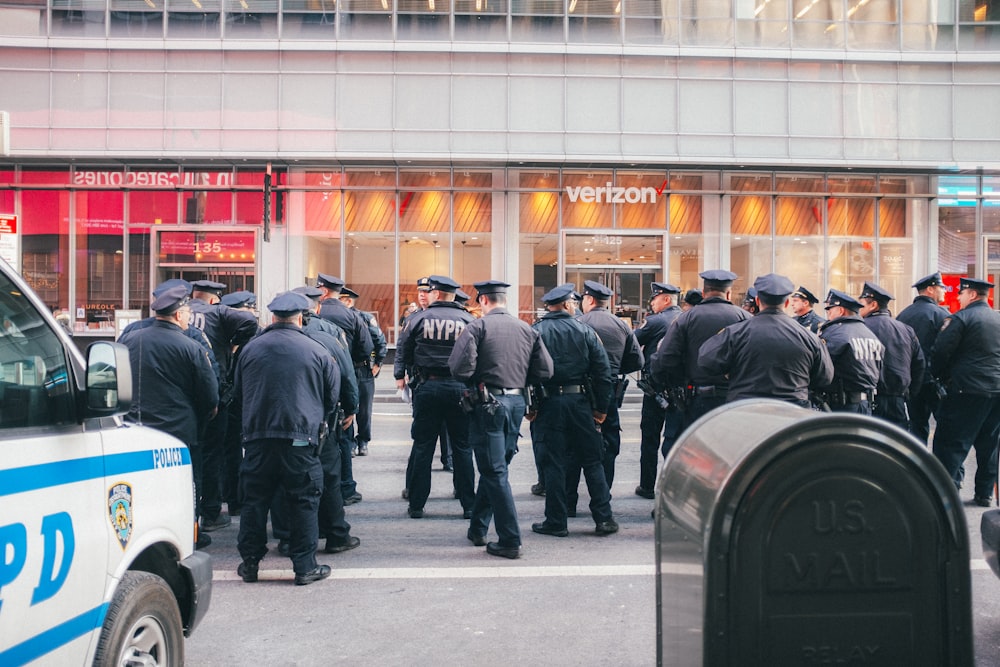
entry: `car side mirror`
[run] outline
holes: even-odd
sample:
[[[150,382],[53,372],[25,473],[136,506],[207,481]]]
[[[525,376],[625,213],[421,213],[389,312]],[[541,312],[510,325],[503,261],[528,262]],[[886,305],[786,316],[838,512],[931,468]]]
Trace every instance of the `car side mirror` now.
[[[127,412],[132,402],[132,380],[128,349],[122,344],[102,341],[91,344],[87,350],[86,392],[88,409],[97,415],[109,415]]]

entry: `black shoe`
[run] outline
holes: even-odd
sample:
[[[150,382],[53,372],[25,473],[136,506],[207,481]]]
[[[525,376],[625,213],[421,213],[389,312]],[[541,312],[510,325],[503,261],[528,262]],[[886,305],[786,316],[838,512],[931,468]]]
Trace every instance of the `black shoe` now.
[[[467,532],[467,537],[469,541],[471,541],[474,546],[485,546],[487,542],[485,536],[477,535],[474,534],[470,532]]]
[[[353,536],[348,536],[346,541],[340,542],[335,541],[331,538],[327,538],[324,552],[328,554],[338,553],[354,549],[360,545],[360,539]]]
[[[239,565],[236,571],[245,583],[253,583],[258,581],[258,576],[259,562],[255,560],[245,559]]]
[[[655,499],[655,494],[653,490],[643,488],[642,486],[637,486],[635,489],[635,495],[648,499]]]
[[[229,515],[220,513],[215,519],[211,519],[202,518],[200,525],[200,532],[210,532],[227,527],[233,522]]]
[[[613,519],[609,519],[608,521],[601,522],[596,525],[595,532],[600,535],[609,535],[618,532],[619,528],[618,524]]]
[[[212,541],[210,536],[204,533],[199,530],[198,534],[198,538],[196,544],[196,549],[200,550],[206,548],[207,546],[211,545]]]
[[[566,537],[568,534],[568,530],[564,528],[560,529],[547,525],[544,523],[533,523],[531,527],[533,532],[545,535],[560,537]]]
[[[577,511],[576,507],[568,507],[567,510],[567,517],[570,518],[576,518],[577,516]]]
[[[443,464],[442,469],[443,471],[450,472],[454,472],[453,468],[451,465],[447,464]]]
[[[237,504],[233,503],[229,503],[227,507],[227,512],[230,517],[239,517],[241,513],[241,506]]]
[[[295,585],[300,586],[307,585],[326,578],[330,576],[331,572],[330,566],[323,564],[306,573],[295,575]]]
[[[463,519],[467,520],[472,518],[472,510],[470,509],[466,509],[464,510],[463,511]]]
[[[405,500],[408,500],[409,496],[409,490],[408,488],[404,488],[401,493],[401,498]]]
[[[533,495],[540,496],[545,496],[545,486],[540,482],[532,485],[530,490]]]
[[[980,496],[976,495],[973,499],[974,504],[978,506],[985,507],[991,507],[993,503],[992,497],[988,496]]]
[[[344,499],[343,503],[345,507],[346,506],[352,505],[362,501],[362,494],[355,492],[354,494]]]
[[[277,550],[280,555],[287,557],[290,555],[290,542],[286,540],[279,540]]]
[[[368,446],[367,442],[360,442],[357,446],[357,456],[368,456]]]
[[[489,542],[486,546],[486,552],[491,555],[498,556],[510,559],[516,559],[520,557],[520,546],[510,547],[506,547],[494,542]]]
[[[413,519],[419,519],[423,518],[424,514],[423,510],[421,509],[408,508],[407,512],[409,517]]]
[[[356,457],[357,453],[355,448],[352,447],[350,451],[350,455],[352,459],[353,458]]]

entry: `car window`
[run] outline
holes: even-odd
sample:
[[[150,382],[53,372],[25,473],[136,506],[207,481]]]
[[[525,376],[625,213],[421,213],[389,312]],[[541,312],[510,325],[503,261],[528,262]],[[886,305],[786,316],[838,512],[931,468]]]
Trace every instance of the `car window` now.
[[[59,338],[29,300],[9,278],[0,273],[0,429],[18,428],[62,424],[74,421],[74,401],[69,382],[66,353]]]

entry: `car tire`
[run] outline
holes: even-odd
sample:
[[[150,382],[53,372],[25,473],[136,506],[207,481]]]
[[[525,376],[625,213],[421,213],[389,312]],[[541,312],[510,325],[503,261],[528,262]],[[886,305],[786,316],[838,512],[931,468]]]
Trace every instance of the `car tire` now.
[[[183,627],[176,599],[166,582],[159,576],[147,572],[131,571],[125,574],[108,609],[95,656],[94,664],[107,667],[135,664],[152,664],[164,666],[182,665],[184,661],[184,648]]]

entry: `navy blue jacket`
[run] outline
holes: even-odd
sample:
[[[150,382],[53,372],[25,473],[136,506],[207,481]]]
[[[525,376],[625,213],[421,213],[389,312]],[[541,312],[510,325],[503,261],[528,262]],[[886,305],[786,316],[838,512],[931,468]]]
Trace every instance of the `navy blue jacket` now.
[[[877,391],[880,396],[912,396],[918,393],[922,385],[925,366],[925,359],[918,339],[913,329],[906,324],[893,319],[889,310],[876,310],[864,317],[864,323],[879,339],[885,347],[882,369]]]
[[[242,442],[266,439],[291,439],[318,444],[321,424],[335,410],[340,391],[340,373],[327,350],[320,344],[312,340],[294,323],[275,322],[243,347],[236,366],[234,399],[242,408]]]
[[[947,382],[949,392],[979,395],[1000,395],[1000,313],[995,312],[986,301],[975,301],[945,319],[931,352],[931,364],[934,375]]]
[[[644,322],[635,332],[636,338],[641,347],[644,360],[643,370],[648,373],[649,371],[652,357],[672,322],[683,312],[681,308],[675,305],[653,314],[647,316]]]
[[[346,415],[356,415],[359,405],[359,391],[357,377],[353,369],[353,364],[347,350],[346,340],[342,331],[333,323],[311,314],[305,314],[303,326],[303,331],[310,338],[321,344],[327,350],[337,363],[341,381],[340,398],[340,404]]]
[[[509,388],[519,388],[547,380],[553,374],[553,360],[537,332],[524,322],[512,315],[504,307],[495,307],[482,317],[468,324],[456,341],[448,360],[448,365],[453,375],[459,379],[474,384],[480,382],[496,387]]]
[[[397,345],[397,352],[394,363],[394,376],[396,380],[403,379],[405,374],[416,367],[426,379],[427,375],[448,376],[452,373],[447,362],[459,336],[474,319],[462,306],[452,301],[435,301],[424,310],[413,313],[407,320],[407,325],[401,333]]]
[[[191,299],[189,303],[190,309],[189,325],[203,330],[211,345],[219,367],[219,380],[223,381],[231,378],[231,365],[233,357],[233,348],[243,345],[258,333],[259,329],[256,317],[249,311],[231,308],[222,304],[210,304],[199,299]]]
[[[826,321],[820,328],[819,337],[825,342],[834,366],[834,379],[831,386],[821,388],[828,391],[841,389],[846,392],[856,393],[861,392],[874,393],[880,377],[884,352],[884,344],[871,332],[858,315],[849,315]]]
[[[373,349],[373,343],[367,326],[358,312],[348,307],[337,298],[326,298],[321,303],[319,316],[336,324],[344,333],[347,339],[349,353],[354,364],[359,365],[370,360]]]
[[[593,405],[608,406],[612,388],[612,376],[607,354],[594,329],[575,318],[566,311],[548,312],[532,326],[538,333],[553,359],[553,375],[545,384],[563,385],[582,384],[589,377],[594,392]]]
[[[644,365],[644,358],[634,333],[621,319],[615,316],[605,307],[595,307],[588,312],[578,317],[578,321],[583,322],[595,330],[604,346],[613,375],[625,374],[640,370]]]
[[[690,383],[696,386],[727,386],[728,380],[721,374],[713,373],[701,368],[698,361],[699,350],[702,344],[725,327],[752,318],[750,314],[719,296],[714,296],[706,299],[689,310],[681,313],[670,326],[652,359],[651,370],[655,380],[659,385],[667,387],[685,386]]]
[[[916,297],[912,304],[904,309],[897,315],[896,319],[910,326],[914,331],[920,343],[925,360],[929,361],[931,356],[931,350],[944,321],[949,315],[949,311],[944,307],[937,304],[931,297],[921,295]],[[931,377],[925,378],[929,381]]]

